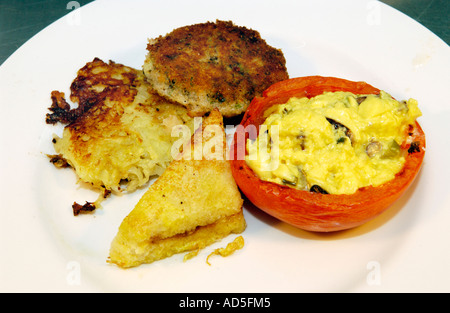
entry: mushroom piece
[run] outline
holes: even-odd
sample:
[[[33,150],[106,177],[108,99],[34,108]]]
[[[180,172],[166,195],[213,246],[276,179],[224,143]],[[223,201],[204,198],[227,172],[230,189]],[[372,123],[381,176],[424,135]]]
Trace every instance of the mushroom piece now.
[[[353,145],[354,139],[354,138],[353,134],[349,128],[348,128],[344,125],[330,118],[326,118],[326,119],[334,128],[336,130],[340,128],[342,128],[342,129],[344,133],[350,140]],[[344,141],[340,139],[339,138],[338,143],[342,143]]]
[[[286,177],[281,180],[284,185],[288,185],[297,189],[303,190],[307,190],[308,189],[308,185],[305,173],[304,172],[300,166],[298,166],[297,169],[298,170],[298,174],[290,179],[287,179]]]
[[[356,100],[358,104],[359,105],[366,100],[367,96],[360,96],[356,98]]]
[[[372,158],[373,157],[381,152],[383,148],[381,144],[377,141],[371,141],[366,147],[366,152],[368,156]]]

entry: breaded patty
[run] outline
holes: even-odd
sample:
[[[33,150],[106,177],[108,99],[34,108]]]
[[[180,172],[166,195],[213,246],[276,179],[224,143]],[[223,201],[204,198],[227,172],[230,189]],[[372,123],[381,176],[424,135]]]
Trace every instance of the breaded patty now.
[[[245,111],[252,99],[274,83],[288,78],[284,55],[281,50],[271,47],[263,40],[258,32],[244,27],[235,26],[232,22],[216,21],[182,27],[174,30],[165,36],[150,40],[147,48],[148,52],[143,68],[147,79],[159,94],[171,100],[186,106],[191,116],[201,116],[215,108],[219,109],[224,118],[238,115]]]
[[[152,176],[161,174],[171,161],[171,145],[177,138],[171,136],[172,127],[179,124],[193,125],[193,121],[187,114],[186,107],[173,103],[158,95],[145,80],[142,71],[112,62],[106,63],[96,58],[79,70],[76,79],[72,82],[70,99],[79,105],[72,110],[61,92],[56,91],[52,92],[53,103],[50,109],[53,113],[47,115],[47,123],[61,122],[66,125],[61,138],[57,136],[53,139],[55,150],[58,154],[57,161],[64,160],[74,169],[81,180],[103,190],[118,191],[126,187],[127,191],[132,191],[146,183]]]

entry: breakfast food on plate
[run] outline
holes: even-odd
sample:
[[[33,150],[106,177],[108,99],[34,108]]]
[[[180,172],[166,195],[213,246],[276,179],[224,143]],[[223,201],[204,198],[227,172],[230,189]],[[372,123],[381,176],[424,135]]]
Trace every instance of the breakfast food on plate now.
[[[79,105],[72,110],[64,98],[64,93],[52,91],[52,113],[47,114],[47,123],[53,124],[59,122],[66,124],[61,139],[57,135],[53,139],[54,147],[57,154],[51,157],[56,166],[72,166],[80,180],[106,192],[121,191],[125,185],[127,191],[132,191],[148,182],[152,176],[161,174],[171,161],[171,147],[176,138],[171,136],[172,127],[179,124],[185,124],[192,128],[193,122],[184,107],[169,101],[157,95],[145,80],[141,71],[111,61],[106,63],[96,58],[78,71],[78,75],[71,85],[70,99]],[[93,205],[87,202],[86,207],[74,204],[74,213],[78,214],[77,210],[90,209]]]
[[[425,151],[425,135],[416,120],[421,114],[416,100],[398,101],[385,92],[364,83],[329,77],[312,76],[292,79],[275,84],[266,90],[262,97],[256,97],[251,103],[235,136],[232,165],[233,175],[240,189],[257,207],[278,218],[300,228],[315,231],[333,231],[355,227],[377,216],[393,203],[409,186],[420,169]],[[260,126],[259,134],[247,135],[246,153],[239,155],[243,150],[236,146],[239,137],[244,138],[249,125]]]
[[[225,159],[226,144],[222,116],[217,110],[213,110],[203,121],[202,126],[198,128],[192,137],[189,148],[180,152],[180,157],[176,157],[161,176],[152,184],[128,216],[122,221],[117,234],[111,245],[109,262],[125,268],[132,267],[162,259],[178,253],[199,250],[232,233],[242,233],[246,227],[242,209],[243,201],[232,175],[229,161]],[[201,158],[195,157],[195,150],[198,146],[203,152]],[[220,150],[220,154],[215,153]]]
[[[73,205],[74,215],[94,210],[110,192],[133,191],[147,183],[152,177],[159,176],[121,223],[110,245],[108,262],[122,268],[134,267],[185,252],[184,260],[194,257],[202,249],[232,234],[240,234],[246,229],[241,192],[257,207],[278,219],[305,230],[322,232],[337,231],[359,226],[382,213],[407,190],[420,170],[425,152],[425,134],[416,120],[421,114],[416,100],[398,101],[385,92],[365,83],[330,77],[312,76],[289,79],[284,56],[281,50],[269,46],[257,31],[219,20],[177,28],[165,36],[149,40],[143,71],[110,61],[106,63],[97,58],[80,69],[70,88],[70,100],[78,106],[73,109],[62,92],[52,91],[52,104],[46,117],[47,124],[65,124],[62,137],[53,136],[55,154],[49,157],[56,167],[72,167],[81,181],[91,185],[102,192],[97,201]],[[232,145],[227,149],[223,119],[244,114],[241,123],[236,128]],[[238,236],[224,248],[215,249],[206,260],[215,255],[227,256],[244,246],[244,237]],[[179,139],[179,130],[188,136]]]
[[[217,107],[224,117],[236,116],[244,112],[252,99],[275,82],[289,79],[285,64],[285,59],[281,51],[270,46],[263,40],[258,32],[244,27],[236,26],[232,22],[216,21],[182,27],[174,30],[165,36],[150,40],[147,47],[148,53],[143,67],[146,78],[162,96],[186,106],[191,116],[201,116]]]

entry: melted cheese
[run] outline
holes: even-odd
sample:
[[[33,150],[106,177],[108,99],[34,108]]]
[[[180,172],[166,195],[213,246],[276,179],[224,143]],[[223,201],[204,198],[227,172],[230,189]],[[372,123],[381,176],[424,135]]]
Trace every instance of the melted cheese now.
[[[303,190],[310,190],[318,187],[330,194],[352,194],[361,187],[370,186],[378,186],[394,178],[404,165],[405,159],[400,147],[407,137],[408,128],[421,114],[416,100],[397,101],[384,91],[377,95],[357,95],[347,92],[328,92],[310,99],[306,98],[291,98],[287,103],[274,106],[265,112],[266,119],[256,140],[248,140],[246,162],[261,179]]]

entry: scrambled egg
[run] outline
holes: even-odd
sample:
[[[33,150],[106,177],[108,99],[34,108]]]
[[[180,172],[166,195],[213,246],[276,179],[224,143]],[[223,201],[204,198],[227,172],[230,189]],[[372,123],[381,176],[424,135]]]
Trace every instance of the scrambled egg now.
[[[347,92],[328,92],[310,99],[306,98],[292,98],[286,103],[271,107],[265,113],[266,120],[261,126],[258,138],[254,140],[248,140],[246,162],[261,179],[303,190],[334,194],[352,194],[360,188],[371,185],[376,187],[394,178],[404,165],[405,160],[401,147],[408,135],[408,129],[421,114],[416,100],[397,101],[383,91],[378,95],[357,95]]]
[[[208,265],[212,265],[209,262],[209,258],[214,255],[219,255],[223,257],[226,257],[232,254],[236,251],[243,248],[244,246],[244,238],[241,236],[237,236],[232,242],[228,243],[226,247],[224,248],[220,248],[216,249],[210,254],[208,256],[206,261]]]

